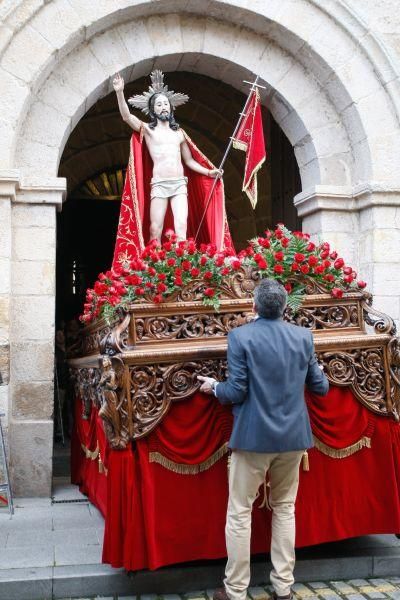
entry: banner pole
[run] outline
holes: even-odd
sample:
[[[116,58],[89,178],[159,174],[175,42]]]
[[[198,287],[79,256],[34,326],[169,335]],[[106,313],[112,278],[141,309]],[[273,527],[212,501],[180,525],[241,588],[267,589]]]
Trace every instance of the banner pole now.
[[[248,106],[250,99],[252,93],[256,87],[266,88],[257,84],[259,78],[258,74],[254,82],[249,82],[245,81],[243,82],[252,85],[250,90],[243,109],[239,114],[239,118],[235,128],[224,154],[218,169],[221,170],[226,160],[233,143],[233,139],[234,139],[239,129],[241,123],[242,117],[246,116],[246,110]],[[196,243],[202,225],[204,221],[211,199],[217,183],[220,177],[215,177],[211,190],[208,196],[201,220],[194,239]]]

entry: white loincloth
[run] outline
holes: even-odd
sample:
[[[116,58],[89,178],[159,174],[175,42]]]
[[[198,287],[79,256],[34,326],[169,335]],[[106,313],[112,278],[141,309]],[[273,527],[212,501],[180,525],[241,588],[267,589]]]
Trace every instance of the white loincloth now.
[[[150,198],[152,199],[156,197],[159,198],[170,198],[179,194],[187,194],[187,185],[188,177],[177,177],[179,178],[159,179],[151,179],[151,191]]]

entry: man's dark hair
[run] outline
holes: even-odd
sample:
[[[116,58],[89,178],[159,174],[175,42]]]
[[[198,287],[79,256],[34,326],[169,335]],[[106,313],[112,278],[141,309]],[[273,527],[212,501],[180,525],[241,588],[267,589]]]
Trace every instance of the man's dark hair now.
[[[150,98],[149,105],[149,115],[151,120],[149,124],[149,128],[153,129],[157,126],[158,122],[158,118],[154,111],[154,105],[157,98],[161,95],[166,95],[161,92],[160,93],[156,93]],[[169,127],[176,132],[179,128],[179,124],[175,121],[173,109],[169,100],[170,109],[169,122]]]
[[[275,280],[271,279],[263,279],[255,289],[254,294],[254,303],[257,314],[261,317],[272,319],[276,319],[282,316],[286,306],[287,300],[287,293],[282,284]]]

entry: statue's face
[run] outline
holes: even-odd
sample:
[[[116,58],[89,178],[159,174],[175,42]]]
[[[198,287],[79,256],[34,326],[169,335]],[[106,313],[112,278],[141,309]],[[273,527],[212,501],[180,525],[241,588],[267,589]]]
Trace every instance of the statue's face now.
[[[159,120],[165,121],[169,120],[171,109],[170,104],[168,98],[163,94],[161,94],[156,97],[154,104],[154,113]]]

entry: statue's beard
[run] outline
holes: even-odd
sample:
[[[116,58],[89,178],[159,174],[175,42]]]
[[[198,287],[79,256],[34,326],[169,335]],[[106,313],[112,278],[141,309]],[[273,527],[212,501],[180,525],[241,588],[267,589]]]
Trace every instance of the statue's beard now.
[[[170,118],[170,114],[168,113],[159,113],[161,114],[156,114],[156,118],[161,121],[169,121]]]

